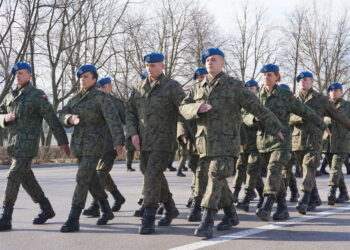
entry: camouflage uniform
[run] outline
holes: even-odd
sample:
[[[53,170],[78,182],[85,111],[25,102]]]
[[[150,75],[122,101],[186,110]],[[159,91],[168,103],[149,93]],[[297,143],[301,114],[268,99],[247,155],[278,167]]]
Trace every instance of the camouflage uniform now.
[[[343,125],[327,116],[323,119],[328,126],[332,133],[332,137],[326,133],[324,133],[323,140],[323,152],[326,156],[327,160],[330,164],[331,168],[328,186],[335,186],[346,190],[346,186],[344,181],[344,177],[342,171],[342,166],[345,159],[350,151],[350,143],[349,145],[350,137],[350,133]],[[347,117],[350,117],[350,102],[349,102],[342,99],[336,102],[333,102],[338,112]]]
[[[279,192],[280,197],[285,197],[285,186],[281,177],[282,168],[287,164],[290,158],[291,142],[291,133],[288,121],[291,113],[297,114],[303,117],[320,129],[326,129],[326,126],[320,118],[309,108],[293,96],[293,93],[276,85],[271,92],[267,91],[265,87],[261,88],[257,95],[258,98],[263,105],[271,110],[280,120],[284,127],[282,131],[284,137],[284,141],[269,132],[266,126],[260,126],[257,132],[257,147],[260,153],[263,166],[267,166],[267,177],[264,190],[264,195],[272,195],[276,197]],[[248,125],[252,125],[256,122],[253,116],[250,115],[245,117],[245,123]]]
[[[45,94],[42,90],[36,89],[29,81],[22,88],[14,90],[7,94],[0,107],[0,126],[8,129],[8,155],[12,157],[12,164],[8,174],[8,179],[5,190],[4,199],[4,204],[9,204],[13,206],[16,200],[20,185],[25,189],[35,203],[37,203],[44,197],[44,193],[37,181],[31,168],[32,159],[37,155],[38,151],[43,118],[51,128],[56,139],[59,145],[68,144],[68,140],[66,134]],[[6,123],[5,118],[7,113],[14,113],[16,117],[14,121]]]
[[[135,135],[139,135],[141,143],[140,162],[140,167],[144,177],[144,186],[143,190],[144,196],[144,208],[157,208],[159,201],[163,203],[172,199],[172,195],[169,190],[168,184],[163,173],[168,165],[172,155],[176,147],[176,131],[178,112],[178,106],[185,95],[179,83],[166,77],[164,74],[161,74],[156,81],[152,82],[150,77],[137,84],[133,90],[127,104],[126,120],[127,128],[127,137],[129,138]]]
[[[197,171],[197,179],[208,179],[201,206],[207,208],[215,210],[219,209],[219,199],[222,206],[229,206],[233,203],[232,195],[226,179],[232,175],[234,164],[234,157],[238,156],[239,150],[240,134],[239,130],[242,119],[240,111],[242,107],[260,118],[273,131],[277,133],[278,129],[282,126],[274,115],[260,104],[253,93],[243,87],[243,83],[235,79],[222,72],[210,81],[207,76],[202,82],[194,85],[180,107],[180,111],[185,119],[196,121],[197,129],[195,136],[196,138],[196,145],[200,158],[200,162]],[[197,113],[200,106],[205,103],[212,105],[212,109],[206,113],[202,114]]]
[[[119,145],[123,145],[125,140],[121,120],[119,115],[112,102],[111,98],[94,86],[87,91],[80,92],[70,99],[66,106],[62,110],[60,116],[60,120],[63,125],[67,127],[73,127],[68,121],[72,115],[79,115],[80,123],[74,126],[74,131],[72,136],[71,143],[72,153],[77,157],[79,168],[76,177],[77,184],[73,196],[72,207],[83,209],[85,205],[87,194],[89,189],[95,200],[107,200],[107,195],[97,176],[96,167],[104,151],[105,141],[105,134],[106,130],[100,128],[105,128],[106,123],[110,131],[114,146]]]
[[[316,187],[315,174],[321,158],[322,142],[323,130],[311,123],[310,120],[303,119],[297,115],[291,115],[289,124],[294,125],[292,136],[292,148],[297,164],[301,166],[303,174],[301,190],[308,192],[317,189]],[[312,109],[322,118],[327,115],[347,128],[350,128],[350,120],[338,112],[333,104],[329,102],[328,98],[312,89],[311,89],[306,93],[300,91],[296,98]]]

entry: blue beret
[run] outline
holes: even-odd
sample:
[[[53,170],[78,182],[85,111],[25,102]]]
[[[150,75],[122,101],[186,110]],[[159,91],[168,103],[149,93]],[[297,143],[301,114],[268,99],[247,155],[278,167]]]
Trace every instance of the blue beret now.
[[[76,74],[79,79],[81,75],[87,72],[97,71],[96,67],[95,66],[90,64],[86,64],[86,65],[81,66],[78,70]]]
[[[278,72],[280,71],[278,66],[274,64],[267,64],[265,65],[261,68],[260,73],[273,72]]]
[[[146,79],[148,76],[148,72],[144,72],[140,75],[142,80]]]
[[[327,92],[330,92],[331,90],[342,89],[342,84],[338,82],[334,82],[332,83],[331,83],[327,89]]]
[[[289,85],[282,83],[278,85],[281,86],[279,87],[286,89],[290,90],[290,89]]]
[[[206,58],[213,55],[219,55],[223,57],[225,57],[224,53],[219,49],[217,48],[209,48],[205,50],[202,55],[201,58],[202,63],[205,64]]]
[[[152,52],[144,56],[144,62],[146,63],[150,63],[163,62],[164,60],[164,55],[162,53],[156,52]]]
[[[198,76],[206,74],[208,74],[208,72],[206,68],[204,67],[200,67],[196,69],[193,76],[193,80],[196,80]]]
[[[247,81],[244,86],[247,87],[259,87],[258,82],[252,79],[248,81]]]
[[[24,62],[19,62],[17,63],[12,67],[11,72],[14,76],[15,74],[18,70],[20,70],[25,69],[29,71],[30,72],[32,72],[32,68],[28,63]]]
[[[110,77],[106,77],[99,79],[97,82],[97,87],[102,87],[103,85],[111,83],[112,81]]]
[[[304,71],[300,73],[299,74],[296,79],[298,83],[302,78],[308,78],[306,77],[313,78],[313,74],[311,72],[307,71]]]

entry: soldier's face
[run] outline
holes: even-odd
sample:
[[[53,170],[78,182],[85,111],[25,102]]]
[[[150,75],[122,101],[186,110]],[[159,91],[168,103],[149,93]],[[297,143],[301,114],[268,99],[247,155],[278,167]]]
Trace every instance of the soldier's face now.
[[[305,91],[307,91],[312,88],[313,82],[314,81],[313,78],[307,77],[305,78],[300,79],[300,88]]]
[[[101,87],[100,86],[100,90],[104,92],[105,93],[110,94],[112,91],[112,84],[108,83],[110,84],[106,84]]]
[[[146,69],[148,73],[149,76],[154,79],[158,78],[161,75],[164,68],[164,63],[162,62],[158,62],[156,63],[146,63]]]
[[[207,74],[205,74],[197,76],[196,81],[196,82],[200,82],[204,80],[204,79]]]
[[[82,74],[79,80],[80,82],[80,88],[83,89],[87,90],[91,88],[96,82],[97,79],[93,78],[93,74],[91,72],[87,72],[83,74]]]
[[[336,90],[331,90],[330,92],[330,96],[331,100],[337,100],[341,99],[343,95],[343,91],[340,89],[334,89]]]
[[[263,82],[265,85],[272,86],[276,84],[278,80],[278,76],[273,72],[265,72],[267,73],[263,73]]]
[[[24,69],[16,71],[15,77],[17,82],[17,85],[22,86],[26,83],[31,80],[32,75],[28,70]]]
[[[257,87],[247,87],[249,90],[255,94],[257,93],[258,89]]]
[[[211,75],[215,75],[220,73],[222,70],[224,66],[225,62],[223,57],[219,55],[213,55],[206,58],[206,64],[205,62],[206,68]]]

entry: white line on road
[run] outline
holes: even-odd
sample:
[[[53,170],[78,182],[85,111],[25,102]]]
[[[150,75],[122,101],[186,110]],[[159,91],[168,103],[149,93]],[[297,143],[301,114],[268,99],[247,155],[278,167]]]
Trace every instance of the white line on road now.
[[[191,250],[198,249],[230,241],[235,240],[257,234],[267,231],[271,230],[275,230],[279,228],[284,227],[298,223],[304,222],[322,217],[328,216],[334,214],[340,213],[345,211],[350,210],[350,205],[341,207],[321,212],[311,214],[296,218],[281,222],[274,223],[250,229],[213,238],[206,240],[200,241],[177,247],[170,249],[171,250]]]

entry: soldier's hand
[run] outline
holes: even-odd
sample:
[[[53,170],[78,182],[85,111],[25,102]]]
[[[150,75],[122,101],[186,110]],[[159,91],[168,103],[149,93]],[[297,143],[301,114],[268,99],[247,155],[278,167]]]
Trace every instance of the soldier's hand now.
[[[141,150],[140,149],[140,139],[139,135],[133,135],[131,138],[133,146],[134,146],[137,151]]]
[[[326,130],[325,130],[328,135],[332,136],[332,133],[328,127]]]
[[[205,113],[212,109],[212,106],[209,104],[201,104],[201,105],[198,110],[197,113],[202,114],[200,113]]]
[[[119,156],[124,154],[124,145],[118,145],[114,147],[114,149],[117,153],[118,156],[119,154]]]
[[[181,135],[180,138],[181,141],[186,145],[188,141],[188,139],[186,135]]]
[[[10,122],[14,120],[15,120],[16,116],[14,115],[16,114],[10,113],[6,115],[5,118],[5,122]]]
[[[280,139],[284,141],[284,139],[285,139],[283,134],[281,133],[283,132],[278,132],[277,135]]]
[[[79,124],[80,120],[78,115],[73,115],[69,117],[68,121],[71,125],[75,125]]]
[[[69,145],[67,144],[62,144],[64,145],[59,145],[61,151],[63,152],[68,156],[69,156],[71,152],[70,149]]]

